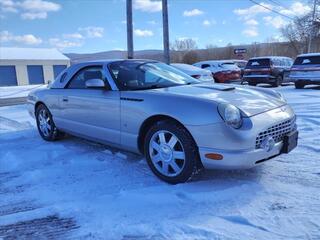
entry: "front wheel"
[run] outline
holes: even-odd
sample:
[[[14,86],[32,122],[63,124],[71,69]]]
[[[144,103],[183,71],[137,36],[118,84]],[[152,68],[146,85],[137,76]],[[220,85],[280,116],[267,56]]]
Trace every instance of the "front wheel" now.
[[[295,82],[295,88],[298,89],[303,89],[304,88],[304,84],[300,82]]]
[[[63,133],[58,130],[55,125],[53,121],[51,113],[45,105],[42,104],[37,107],[36,112],[36,118],[38,130],[40,135],[44,140],[49,141],[53,141],[58,139],[58,138],[63,136]]]
[[[182,126],[172,121],[161,121],[151,127],[146,136],[144,146],[147,162],[150,168],[156,176],[165,181],[172,184],[182,183],[192,178],[192,177],[198,170],[200,161],[197,147],[189,132]]]

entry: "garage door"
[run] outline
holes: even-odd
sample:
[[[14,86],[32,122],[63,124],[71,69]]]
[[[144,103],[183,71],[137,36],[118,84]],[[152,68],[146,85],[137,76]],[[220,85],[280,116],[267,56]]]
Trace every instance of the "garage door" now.
[[[0,86],[16,86],[17,84],[17,80],[15,66],[0,66]]]
[[[28,65],[27,67],[29,82],[29,84],[44,84],[44,78],[43,69],[42,65]]]
[[[65,65],[53,65],[54,78],[55,78],[68,66]]]

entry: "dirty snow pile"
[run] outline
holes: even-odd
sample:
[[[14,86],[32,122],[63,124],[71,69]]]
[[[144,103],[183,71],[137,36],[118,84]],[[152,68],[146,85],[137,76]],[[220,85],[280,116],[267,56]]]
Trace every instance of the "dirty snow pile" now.
[[[253,169],[237,171],[207,171],[195,181],[184,184],[169,185],[157,179],[150,171],[143,157],[72,137],[55,142],[45,142],[39,137],[33,120],[28,115],[25,105],[0,108],[0,237],[22,237],[39,239],[48,237],[86,239],[258,239],[320,239],[320,90],[315,88],[297,90],[290,86],[279,88],[297,114],[300,134],[299,146],[290,154],[281,156]]]

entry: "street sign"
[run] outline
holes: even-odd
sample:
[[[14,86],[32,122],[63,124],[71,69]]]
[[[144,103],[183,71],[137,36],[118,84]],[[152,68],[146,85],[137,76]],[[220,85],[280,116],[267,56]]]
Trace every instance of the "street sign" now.
[[[239,55],[237,54],[242,54],[247,53],[247,49],[243,48],[238,48],[240,49],[234,49],[234,54]]]

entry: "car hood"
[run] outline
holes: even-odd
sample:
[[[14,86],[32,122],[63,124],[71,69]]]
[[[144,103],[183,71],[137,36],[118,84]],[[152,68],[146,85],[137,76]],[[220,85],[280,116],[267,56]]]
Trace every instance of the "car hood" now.
[[[203,83],[204,84],[199,84],[179,86],[164,88],[155,89],[152,91],[162,92],[160,93],[169,94],[180,95],[190,97],[198,98],[209,101],[213,101],[217,103],[228,103],[233,105],[237,107],[248,117],[264,112],[277,108],[286,104],[285,100],[276,92],[272,90],[261,88],[262,89],[257,88],[245,87],[237,85],[227,84]]]

